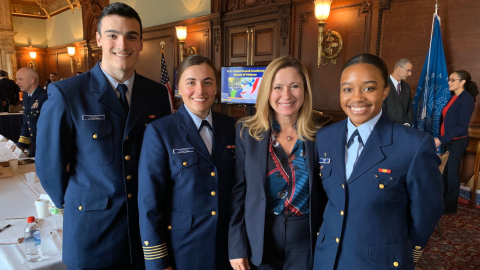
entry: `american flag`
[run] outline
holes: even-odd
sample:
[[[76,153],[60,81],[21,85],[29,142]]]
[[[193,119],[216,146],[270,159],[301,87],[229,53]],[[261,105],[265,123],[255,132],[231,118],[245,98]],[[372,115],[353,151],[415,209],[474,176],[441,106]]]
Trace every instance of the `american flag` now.
[[[161,68],[162,73],[161,75],[161,79],[160,83],[166,86],[168,90],[169,95],[170,105],[172,113],[173,113],[173,97],[171,88],[169,84],[169,77],[168,73],[165,59],[164,50],[162,49]]]

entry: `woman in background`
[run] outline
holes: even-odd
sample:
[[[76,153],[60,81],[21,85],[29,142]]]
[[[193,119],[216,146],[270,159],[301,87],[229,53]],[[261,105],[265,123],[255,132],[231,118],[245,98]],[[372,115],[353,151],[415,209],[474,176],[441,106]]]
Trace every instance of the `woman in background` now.
[[[236,270],[254,269],[269,270],[304,270],[312,268],[313,258],[313,246],[316,240],[318,229],[321,223],[325,197],[319,181],[318,155],[316,154],[314,135],[317,129],[312,119],[312,96],[310,83],[307,71],[298,59],[286,56],[275,59],[269,64],[262,78],[258,92],[255,115],[241,120],[237,123],[236,144],[236,165],[235,182],[232,190],[230,208],[231,215],[229,233],[229,257],[232,268]]]
[[[228,216],[228,203],[235,162],[235,119],[215,112],[210,109],[214,101],[219,79],[214,65],[209,59],[199,55],[193,55],[184,60],[178,67],[178,80],[177,84],[183,103],[176,113],[157,120],[146,127],[139,165],[139,184],[138,201],[140,221],[140,229],[145,258],[146,269],[171,269],[182,270],[205,269],[230,269],[227,252]]]
[[[469,138],[468,126],[475,107],[475,99],[478,94],[478,89],[476,83],[472,81],[469,73],[463,69],[452,73],[449,78],[449,90],[454,93],[442,111],[440,118],[440,136],[435,138],[436,148],[442,146],[442,150],[450,153],[443,173],[444,193],[445,214],[453,214],[457,212],[457,203],[459,195],[460,185],[460,181],[459,177],[462,158],[468,146]]]

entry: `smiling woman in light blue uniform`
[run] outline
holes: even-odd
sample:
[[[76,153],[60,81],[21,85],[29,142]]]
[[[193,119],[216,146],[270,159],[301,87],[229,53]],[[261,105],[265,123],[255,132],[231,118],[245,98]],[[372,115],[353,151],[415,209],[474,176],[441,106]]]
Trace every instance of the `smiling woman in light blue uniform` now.
[[[178,68],[178,88],[184,103],[175,114],[155,121],[146,129],[141,155],[139,169],[139,208],[141,237],[147,269],[174,269],[181,270],[204,269],[230,269],[227,252],[228,213],[227,209],[229,194],[235,161],[235,122],[233,118],[214,112],[210,108],[214,101],[217,90],[218,79],[214,64],[204,56],[194,55],[184,60]]]
[[[316,137],[318,153],[320,157],[320,172],[323,186],[329,198],[324,215],[324,221],[320,230],[315,251],[314,270],[340,270],[363,269],[374,270],[397,269],[413,269],[441,216],[444,208],[442,202],[443,186],[439,169],[440,160],[437,156],[433,137],[428,134],[402,125],[391,120],[386,113],[381,110],[383,100],[388,96],[389,88],[387,83],[388,73],[386,65],[379,57],[369,54],[363,54],[350,59],[342,69],[340,84],[340,104],[349,118],[319,130]]]

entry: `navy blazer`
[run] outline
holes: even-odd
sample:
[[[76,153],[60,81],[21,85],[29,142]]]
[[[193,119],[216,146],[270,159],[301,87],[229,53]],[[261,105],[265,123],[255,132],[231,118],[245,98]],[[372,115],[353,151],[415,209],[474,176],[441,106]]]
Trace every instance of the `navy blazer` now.
[[[386,114],[382,114],[369,137],[347,182],[345,171],[345,158],[347,119],[319,130],[317,134],[317,147],[319,155],[329,161],[321,164],[322,184],[329,198],[324,215],[324,221],[319,233],[314,260],[314,270],[387,269],[414,269],[414,261],[418,260],[443,212],[443,181],[439,170],[440,160],[437,155],[433,138],[429,134],[404,126],[389,119]]]
[[[407,82],[401,81],[401,92],[400,97],[396,91],[396,87],[389,76],[388,79],[388,83],[390,87],[389,93],[387,97],[384,101],[382,105],[383,112],[388,114],[392,120],[402,124],[407,123],[412,124],[414,115],[412,105],[412,100],[410,86]]]
[[[235,119],[212,111],[212,155],[208,151],[203,140],[186,108],[182,105],[176,113],[152,123],[146,129],[141,155],[139,169],[139,200],[140,230],[145,256],[146,269],[164,269],[170,266],[178,270],[207,269],[231,269],[228,259],[227,246],[228,214],[228,203],[235,162]]]
[[[262,141],[258,141],[249,135],[249,128],[242,128],[242,123],[237,124],[236,143],[236,165],[235,182],[232,189],[230,207],[231,214],[229,232],[229,258],[234,259],[247,257],[255,265],[260,265],[262,261],[264,244],[264,237],[266,210],[266,200],[265,187],[267,175],[267,163],[269,151],[270,132],[264,132]],[[315,150],[315,142],[306,140],[305,145],[309,169],[309,179],[310,235],[312,246],[311,250],[313,255],[318,230],[322,222],[322,215],[326,200],[325,195],[320,183],[318,160],[318,156]]]
[[[47,99],[47,93],[44,89],[37,85],[37,87],[30,98],[27,92],[24,92],[23,99],[23,123],[17,145],[27,149],[31,146],[29,157],[35,157],[36,151],[37,125],[38,120],[40,116],[41,109],[44,103]]]
[[[448,110],[446,114],[445,118],[443,118],[443,113],[441,114],[439,124],[440,122],[440,128],[443,122],[445,130],[445,135],[438,138],[442,144],[446,144],[454,138],[457,137],[463,137],[469,135],[468,128],[469,123],[471,119],[475,106],[473,97],[468,91],[464,90],[457,98]],[[449,101],[454,97],[452,96]]]
[[[168,92],[165,86],[136,74],[134,81],[132,96],[128,115],[124,112],[115,91],[97,64],[92,70],[65,80],[50,84],[48,92],[49,98],[44,105],[38,125],[38,140],[43,142],[37,146],[36,169],[42,185],[58,208],[64,207],[63,248],[63,261],[69,266],[83,268],[113,267],[122,264],[133,263],[140,269],[144,268],[144,264],[138,222],[137,192],[138,188],[138,163],[145,130],[148,123],[163,116],[170,114],[170,108]]]

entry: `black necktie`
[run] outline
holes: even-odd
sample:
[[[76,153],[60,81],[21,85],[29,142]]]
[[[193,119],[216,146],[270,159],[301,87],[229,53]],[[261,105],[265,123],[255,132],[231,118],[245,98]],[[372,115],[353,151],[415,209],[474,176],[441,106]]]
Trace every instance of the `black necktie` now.
[[[349,148],[353,143],[356,136],[358,136],[358,140],[361,145],[363,145],[363,142],[359,134],[358,129],[356,129],[352,134],[350,138],[347,143],[347,148]]]
[[[128,101],[126,97],[126,93],[128,90],[127,86],[124,84],[118,84],[117,89],[120,93],[120,95],[119,99],[122,106],[122,107],[127,115],[128,115],[129,108]]]
[[[212,128],[210,124],[207,120],[202,120],[202,122],[198,130],[200,132],[204,126],[205,127],[206,127],[210,129],[211,131],[212,129]]]

